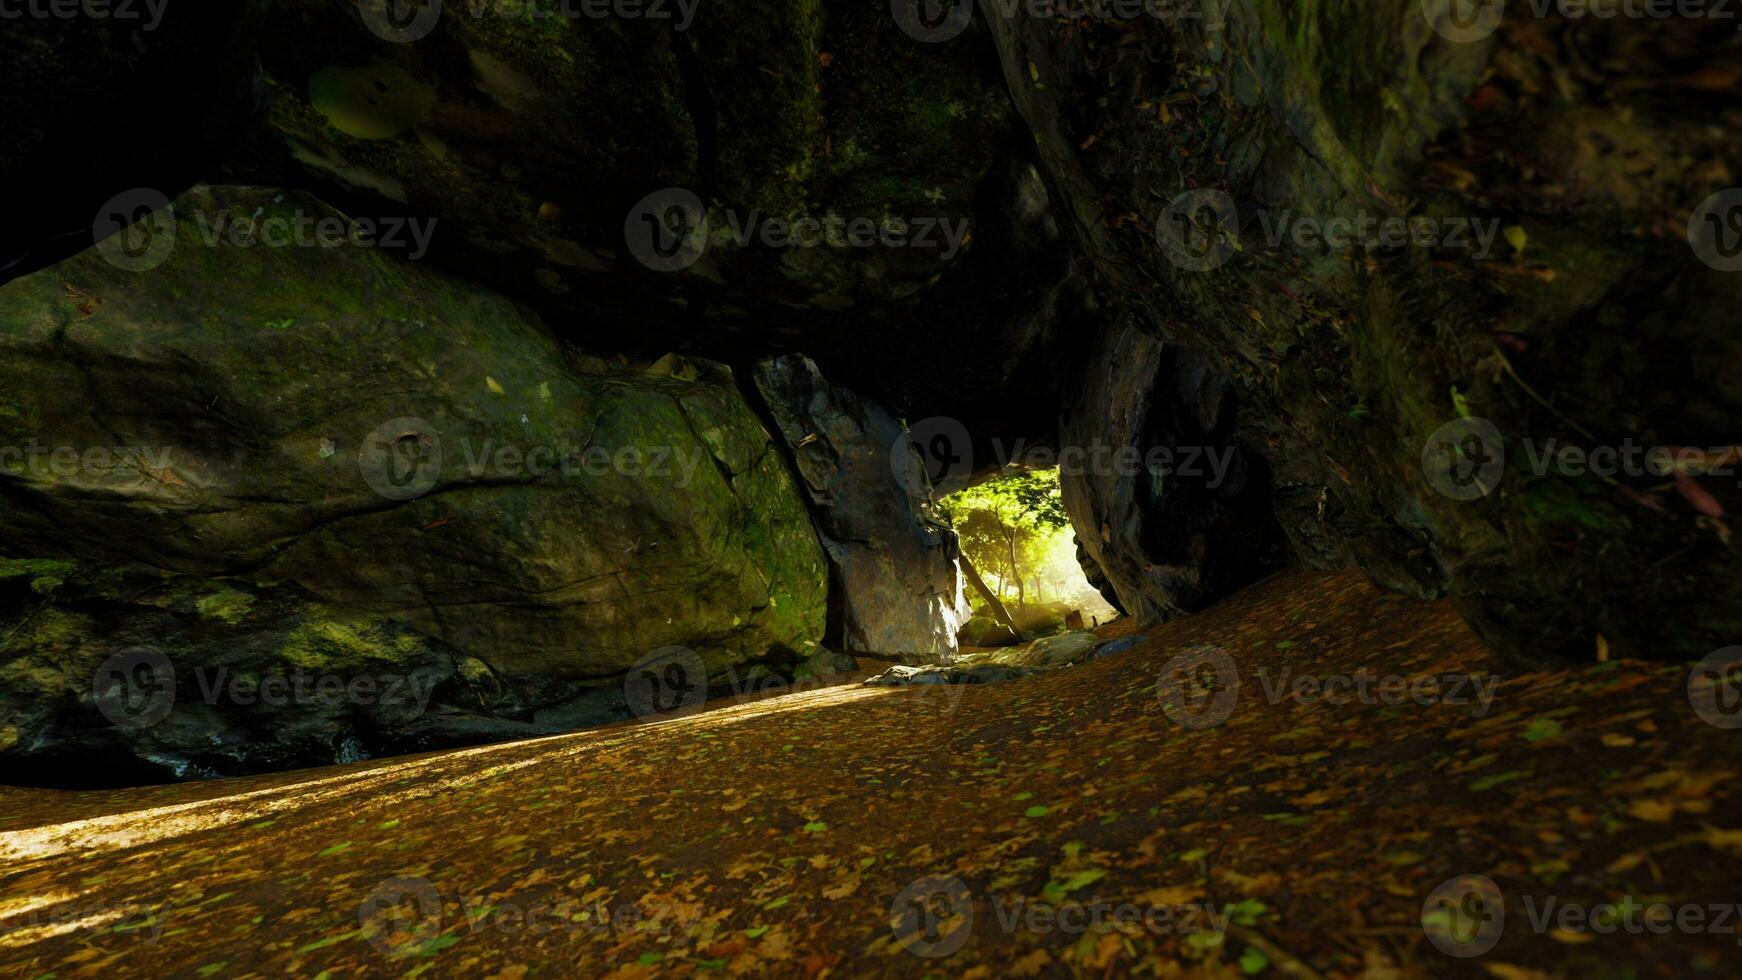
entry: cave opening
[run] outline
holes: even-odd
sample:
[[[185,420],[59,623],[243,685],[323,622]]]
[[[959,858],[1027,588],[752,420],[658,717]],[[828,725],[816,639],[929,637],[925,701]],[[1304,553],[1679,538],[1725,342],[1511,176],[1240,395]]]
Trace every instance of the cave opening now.
[[[1048,636],[1071,630],[1093,629],[1120,616],[1119,608],[1089,579],[1064,503],[1057,468],[1005,472],[980,484],[945,495],[939,503],[958,535],[966,571],[970,567],[980,581],[965,594],[972,613],[958,636],[963,649],[1016,643],[1018,636]],[[1016,636],[1003,624],[1006,617],[1014,623]]]
[[[1723,975],[1742,855],[1742,601],[1742,330],[1742,36],[1715,3],[926,0],[123,3],[0,0],[0,738],[0,976],[142,975],[1055,976],[1317,977]]]

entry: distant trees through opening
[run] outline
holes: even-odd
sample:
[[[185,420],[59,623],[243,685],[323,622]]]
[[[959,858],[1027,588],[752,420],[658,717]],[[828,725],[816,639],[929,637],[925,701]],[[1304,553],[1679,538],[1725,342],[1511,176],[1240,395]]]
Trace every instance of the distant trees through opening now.
[[[1046,634],[1063,630],[1072,612],[1080,613],[1084,627],[1115,618],[1117,612],[1088,581],[1077,561],[1075,539],[1063,505],[1057,469],[1014,472],[943,497],[940,503],[960,536],[962,550],[992,593],[998,597],[1022,630]],[[967,594],[977,618],[996,618],[976,589]]]

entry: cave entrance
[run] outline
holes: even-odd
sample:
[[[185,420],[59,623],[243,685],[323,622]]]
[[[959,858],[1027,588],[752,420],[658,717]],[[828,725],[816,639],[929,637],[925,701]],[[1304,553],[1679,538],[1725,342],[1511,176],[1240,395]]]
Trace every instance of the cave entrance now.
[[[988,591],[1024,635],[1045,636],[1079,628],[1088,629],[1116,618],[1120,613],[1090,581],[1078,559],[1076,540],[1063,504],[1057,468],[1011,472],[941,498],[940,504],[961,539],[961,551]],[[991,646],[1015,641],[1004,627],[991,599],[977,588],[967,591],[973,615],[958,636],[963,647]]]

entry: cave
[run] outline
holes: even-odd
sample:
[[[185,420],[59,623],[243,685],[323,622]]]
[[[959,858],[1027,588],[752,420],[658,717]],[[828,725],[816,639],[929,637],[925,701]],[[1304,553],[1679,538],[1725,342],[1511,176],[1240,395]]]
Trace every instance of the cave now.
[[[276,0],[198,9],[162,0],[0,2],[0,968],[23,975],[487,975],[1544,977],[1726,975],[1742,834],[1734,825],[1742,749],[1742,563],[1729,521],[1741,505],[1742,34],[1707,4],[1474,0],[762,0]]]

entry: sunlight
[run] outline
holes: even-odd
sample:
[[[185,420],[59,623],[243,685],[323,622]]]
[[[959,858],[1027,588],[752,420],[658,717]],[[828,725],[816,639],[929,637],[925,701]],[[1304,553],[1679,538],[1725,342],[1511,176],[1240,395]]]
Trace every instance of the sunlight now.
[[[367,799],[374,807],[391,807],[398,801],[440,794],[556,757],[598,751],[638,739],[653,731],[717,729],[757,718],[892,695],[897,690],[846,685],[802,690],[731,705],[730,700],[707,702],[691,714],[607,728],[448,751],[437,758],[418,759],[332,775],[192,802],[157,806],[0,833],[0,863],[39,861],[75,852],[85,855],[112,852],[327,804],[333,814],[357,810],[357,801]],[[404,777],[464,769],[472,759],[540,747],[544,750],[485,769],[450,775],[411,787],[392,786]]]

